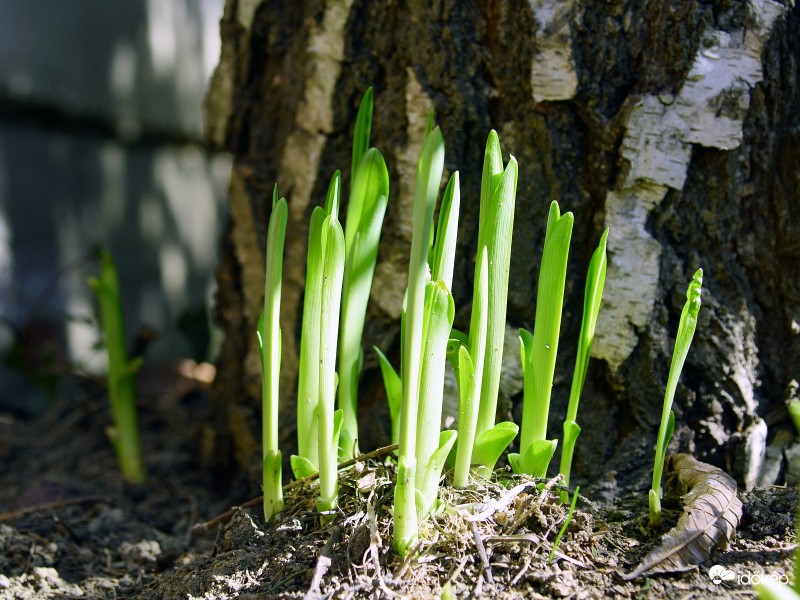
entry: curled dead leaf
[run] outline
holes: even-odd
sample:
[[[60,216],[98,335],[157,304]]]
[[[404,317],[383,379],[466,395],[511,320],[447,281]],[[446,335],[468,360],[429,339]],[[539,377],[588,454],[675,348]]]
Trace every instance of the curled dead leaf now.
[[[626,581],[640,576],[661,573],[686,571],[705,561],[715,547],[725,547],[733,535],[742,515],[742,504],[738,497],[735,480],[722,470],[697,460],[691,454],[676,454],[667,457],[666,470],[670,479],[668,491],[677,489],[684,503],[684,511],[675,527],[662,537],[660,545],[650,552],[632,572],[622,575]]]

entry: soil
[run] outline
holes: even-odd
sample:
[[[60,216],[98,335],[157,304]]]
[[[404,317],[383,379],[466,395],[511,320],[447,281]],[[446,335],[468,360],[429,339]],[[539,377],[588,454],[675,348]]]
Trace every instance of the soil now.
[[[581,497],[550,562],[555,540],[567,519],[567,506],[559,502],[558,481],[534,482],[500,471],[495,482],[480,481],[464,492],[442,487],[440,510],[421,526],[418,551],[404,561],[391,550],[391,521],[393,462],[389,451],[340,471],[340,509],[333,515],[320,515],[314,508],[315,482],[307,480],[286,489],[286,508],[275,523],[265,525],[259,506],[234,511],[230,519],[199,532],[197,525],[247,501],[254,491],[243,483],[221,490],[199,464],[200,425],[208,405],[208,389],[184,367],[182,376],[175,370],[142,376],[140,417],[148,480],[141,488],[122,483],[105,431],[110,420],[103,383],[74,377],[61,380],[56,399],[43,412],[25,416],[0,406],[0,598],[440,598],[716,598],[753,596],[751,584],[760,577],[787,578],[791,573],[797,491],[777,486],[741,494],[745,512],[731,545],[688,572],[624,579],[680,515],[680,502],[665,502],[665,524],[659,532],[647,532],[647,499],[644,493],[617,498],[603,506]],[[735,579],[715,584],[707,572],[716,563],[733,571]]]

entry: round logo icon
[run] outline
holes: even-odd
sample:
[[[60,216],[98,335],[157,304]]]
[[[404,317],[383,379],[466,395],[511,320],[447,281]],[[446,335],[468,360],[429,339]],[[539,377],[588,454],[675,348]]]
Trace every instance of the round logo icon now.
[[[725,581],[733,581],[736,577],[734,572],[721,565],[713,565],[708,572],[709,577],[713,583],[718,585]]]

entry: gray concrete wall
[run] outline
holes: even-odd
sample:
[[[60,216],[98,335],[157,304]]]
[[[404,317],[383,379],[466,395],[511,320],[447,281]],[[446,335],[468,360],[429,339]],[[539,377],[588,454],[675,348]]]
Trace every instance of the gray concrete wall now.
[[[85,280],[97,270],[90,253],[101,245],[108,245],[119,267],[130,338],[141,325],[153,326],[161,334],[148,353],[153,361],[197,353],[186,333],[177,327],[177,320],[188,311],[201,311],[210,298],[230,165],[226,155],[209,152],[202,142],[202,105],[207,83],[219,53],[218,23],[224,0],[3,0],[0,4],[0,323],[0,354],[7,351],[14,331],[38,321],[48,323],[68,361],[96,372],[105,366],[94,318],[95,306]]]

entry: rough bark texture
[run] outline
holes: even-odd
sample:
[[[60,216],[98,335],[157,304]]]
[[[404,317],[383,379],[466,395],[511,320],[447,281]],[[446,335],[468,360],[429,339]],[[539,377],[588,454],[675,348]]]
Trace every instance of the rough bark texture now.
[[[532,325],[540,257],[549,200],[576,214],[551,419],[551,437],[560,437],[580,323],[584,274],[603,227],[610,227],[608,280],[589,375],[577,419],[584,429],[576,450],[575,476],[609,490],[642,483],[648,476],[675,331],[692,272],[702,265],[705,276],[700,324],[676,397],[677,426],[673,446],[728,469],[746,485],[775,478],[776,465],[764,459],[766,447],[788,423],[784,407],[800,365],[800,282],[796,272],[800,250],[800,8],[791,1],[589,0],[374,2],[363,0],[269,1],[229,0],[222,23],[223,53],[207,103],[208,130],[214,141],[234,153],[228,230],[220,252],[218,311],[226,339],[215,390],[219,421],[209,424],[207,449],[221,466],[258,464],[259,374],[254,330],[263,296],[264,238],[273,182],[290,201],[283,300],[283,405],[285,457],[294,446],[294,395],[308,215],[323,199],[331,172],[341,167],[348,187],[350,140],[360,94],[370,84],[376,89],[372,144],[382,150],[390,169],[391,189],[364,346],[376,345],[395,358],[399,347],[398,320],[406,278],[414,168],[429,107],[435,106],[447,146],[446,171],[460,170],[463,201],[454,289],[458,326],[468,323],[477,229],[479,181],[484,143],[490,127],[499,131],[503,151],[517,156],[520,168],[508,311],[509,328]],[[376,359],[367,351],[361,390],[362,450],[385,442],[390,428]],[[516,343],[506,349],[507,370],[500,418],[521,416]]]

